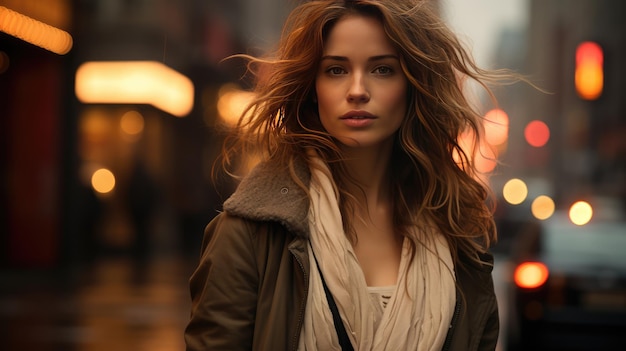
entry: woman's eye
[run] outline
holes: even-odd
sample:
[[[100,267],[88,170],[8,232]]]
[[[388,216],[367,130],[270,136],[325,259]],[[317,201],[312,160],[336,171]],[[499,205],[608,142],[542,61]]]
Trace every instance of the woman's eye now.
[[[327,72],[332,75],[340,75],[344,73],[345,71],[343,68],[339,67],[331,67],[327,69]]]
[[[374,73],[376,73],[382,75],[388,75],[392,73],[393,71],[390,67],[386,66],[379,66],[374,69]]]

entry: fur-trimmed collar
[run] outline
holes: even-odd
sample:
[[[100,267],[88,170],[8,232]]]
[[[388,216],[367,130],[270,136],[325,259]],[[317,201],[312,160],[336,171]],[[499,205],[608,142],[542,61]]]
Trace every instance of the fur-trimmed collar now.
[[[279,223],[295,234],[308,239],[309,235],[309,225],[308,221],[309,201],[308,195],[292,179],[288,169],[270,161],[261,163],[254,168],[241,182],[235,191],[224,203],[223,207],[226,212],[232,215],[256,221],[269,221]],[[459,259],[464,265],[473,266],[488,273],[493,270],[493,257],[491,253],[479,254],[480,264],[471,259],[469,253],[459,252]],[[307,187],[311,177],[307,162],[300,160],[294,163],[294,169],[296,174]]]
[[[271,162],[263,162],[255,167],[241,182],[235,191],[224,203],[224,210],[229,214],[257,221],[271,221],[278,222],[297,235],[305,237],[309,236],[308,214],[309,204],[308,195],[293,181],[287,168]],[[310,180],[310,173],[306,162],[301,161],[294,164],[294,171],[307,187]]]

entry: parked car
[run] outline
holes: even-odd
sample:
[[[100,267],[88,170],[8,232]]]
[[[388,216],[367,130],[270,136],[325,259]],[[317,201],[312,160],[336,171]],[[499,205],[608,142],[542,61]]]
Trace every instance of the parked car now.
[[[512,246],[510,259],[512,263],[510,293],[508,297],[506,335],[507,350],[626,350],[626,221],[593,221],[581,226],[575,225],[563,214],[556,214],[548,220],[529,222],[522,226]]]

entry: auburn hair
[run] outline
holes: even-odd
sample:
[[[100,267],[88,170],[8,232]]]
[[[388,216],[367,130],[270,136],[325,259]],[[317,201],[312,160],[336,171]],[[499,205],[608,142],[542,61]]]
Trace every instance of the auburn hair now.
[[[478,145],[482,132],[482,117],[463,92],[463,83],[467,80],[474,80],[496,101],[488,85],[512,78],[513,74],[503,70],[488,71],[480,68],[454,34],[438,16],[430,0],[362,0],[348,1],[324,0],[305,2],[294,9],[287,18],[276,50],[264,57],[236,55],[248,60],[248,69],[255,77],[255,99],[243,114],[235,131],[228,140],[222,153],[223,166],[228,167],[234,156],[258,151],[272,162],[290,169],[295,182],[308,192],[308,187],[293,171],[295,162],[309,161],[307,150],[313,149],[327,162],[340,194],[340,204],[345,230],[351,240],[356,240],[351,224],[357,204],[355,197],[347,192],[342,184],[352,181],[346,171],[337,141],[324,131],[318,116],[315,95],[315,83],[327,36],[336,22],[348,15],[372,16],[380,21],[388,38],[398,51],[402,69],[408,81],[406,116],[396,136],[391,160],[393,220],[396,231],[412,239],[412,245],[417,244],[408,229],[422,219],[436,226],[447,237],[455,262],[461,252],[479,262],[481,255],[497,238],[493,215],[494,203],[488,187],[481,181],[473,159],[479,147],[464,151],[459,142],[459,135],[467,132],[475,138],[473,145]]]

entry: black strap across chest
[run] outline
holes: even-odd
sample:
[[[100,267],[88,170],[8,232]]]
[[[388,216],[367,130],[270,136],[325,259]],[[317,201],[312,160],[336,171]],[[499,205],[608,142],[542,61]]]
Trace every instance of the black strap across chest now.
[[[314,258],[321,278],[326,296],[329,306],[333,316],[334,325],[338,336],[340,346],[342,350],[348,351],[352,351],[354,350],[344,326],[339,311],[332,295],[330,291],[327,286],[316,257],[314,253],[313,254]]]

